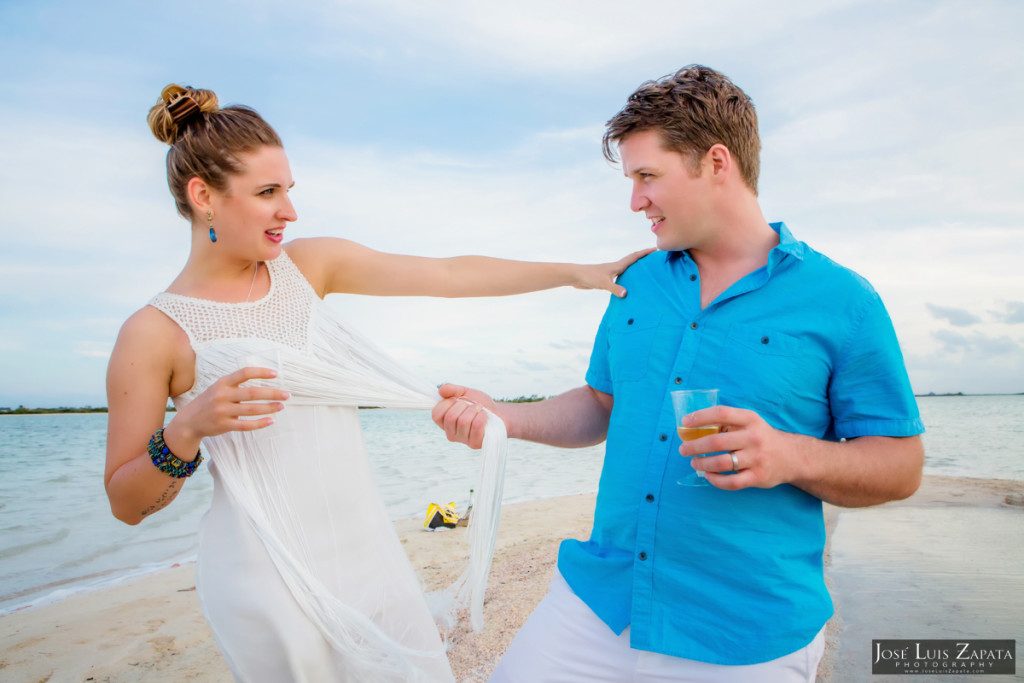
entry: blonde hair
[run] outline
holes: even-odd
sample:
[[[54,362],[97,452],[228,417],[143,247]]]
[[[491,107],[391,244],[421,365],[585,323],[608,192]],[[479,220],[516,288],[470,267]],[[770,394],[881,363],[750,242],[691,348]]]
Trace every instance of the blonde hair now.
[[[167,156],[167,181],[179,214],[188,219],[192,219],[192,210],[187,197],[187,185],[191,178],[198,177],[216,190],[225,191],[230,176],[244,170],[239,156],[265,146],[283,147],[280,138],[271,126],[253,109],[240,105],[220,108],[217,96],[213,91],[171,84],[162,90],[159,100],[150,110],[147,119],[155,138],[171,146]]]

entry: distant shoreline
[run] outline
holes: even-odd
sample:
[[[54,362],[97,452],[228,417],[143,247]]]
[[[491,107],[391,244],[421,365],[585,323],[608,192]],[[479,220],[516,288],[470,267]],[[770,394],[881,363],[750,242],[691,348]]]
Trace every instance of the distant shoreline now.
[[[90,413],[107,413],[109,408],[87,406],[81,407],[30,408],[19,406],[18,408],[0,407],[0,415],[59,414]],[[959,392],[937,393],[932,392],[925,394],[915,394],[915,398],[948,397],[1002,396],[1017,396],[1024,395],[1024,392],[1010,393],[969,393]],[[527,397],[496,399],[503,403],[517,403],[542,401],[545,397],[534,396]],[[167,408],[170,413],[175,410],[172,405]]]
[[[90,406],[78,407],[36,408],[26,408],[20,405],[18,408],[0,407],[0,415],[58,414],[91,413],[108,413],[108,407],[94,407]],[[528,397],[522,396],[514,398],[507,398],[495,399],[499,402],[508,403],[536,402],[550,397],[541,397],[535,395]],[[174,406],[167,406],[167,412],[175,412]],[[372,407],[361,407],[361,409],[372,409]]]
[[[1024,395],[1024,392],[1008,393],[969,393],[959,392],[939,393],[931,392],[926,394],[915,394],[915,398],[932,397],[969,397],[992,396],[1017,396]]]

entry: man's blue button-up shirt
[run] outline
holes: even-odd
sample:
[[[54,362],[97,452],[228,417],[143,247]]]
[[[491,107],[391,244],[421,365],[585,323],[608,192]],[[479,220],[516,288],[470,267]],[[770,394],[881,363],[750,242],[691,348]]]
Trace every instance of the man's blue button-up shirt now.
[[[587,384],[614,397],[592,533],[589,541],[567,540],[560,547],[559,570],[577,595],[617,634],[628,626],[634,648],[715,663],[737,665],[768,661],[807,646],[833,612],[824,582],[822,561],[825,533],[820,500],[790,485],[730,492],[710,486],[681,486],[677,482],[693,469],[680,454],[669,392],[686,388],[718,388],[720,404],[753,410],[776,429],[831,440],[869,435],[910,436],[924,431],[892,325],[879,297],[866,281],[798,241],[779,222],[780,243],[770,253],[767,265],[739,280],[706,308],[701,309],[699,271],[686,252],[655,252],[630,267],[619,280],[630,291],[627,299],[612,298],[597,334],[587,376]]]

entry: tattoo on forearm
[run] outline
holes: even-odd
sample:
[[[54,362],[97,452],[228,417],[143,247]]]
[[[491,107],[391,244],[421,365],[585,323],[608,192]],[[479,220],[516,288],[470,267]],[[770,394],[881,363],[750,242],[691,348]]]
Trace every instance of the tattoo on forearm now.
[[[141,511],[141,516],[145,517],[167,506],[176,496],[178,489],[178,482],[174,481],[170,485],[152,505]]]

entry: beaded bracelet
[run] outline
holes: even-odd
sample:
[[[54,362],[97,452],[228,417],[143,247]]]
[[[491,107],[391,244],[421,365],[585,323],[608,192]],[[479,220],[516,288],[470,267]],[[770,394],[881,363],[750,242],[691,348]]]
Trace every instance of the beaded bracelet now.
[[[173,454],[166,445],[163,439],[163,427],[151,437],[148,446],[148,452],[154,465],[163,472],[175,478],[185,478],[193,475],[203,460],[201,451],[197,451],[196,459],[191,462],[182,461]]]

